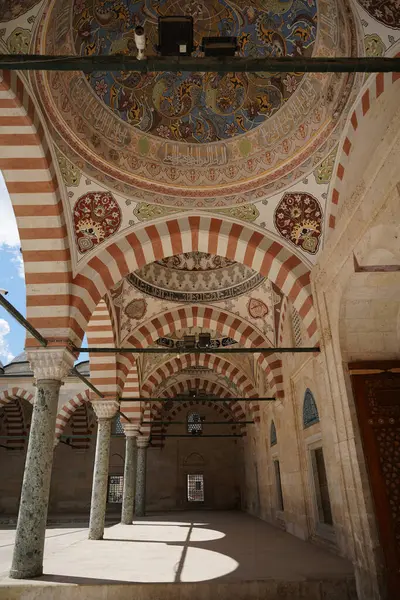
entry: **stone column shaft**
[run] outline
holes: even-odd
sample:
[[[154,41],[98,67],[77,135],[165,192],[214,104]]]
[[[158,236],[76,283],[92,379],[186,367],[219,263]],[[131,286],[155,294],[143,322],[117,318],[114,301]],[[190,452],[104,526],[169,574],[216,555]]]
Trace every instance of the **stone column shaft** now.
[[[59,391],[62,379],[72,366],[74,358],[72,354],[63,349],[39,349],[28,353],[28,357],[37,380],[37,386],[33,409],[22,487],[14,550],[10,577],[17,579],[23,579],[37,577],[43,573],[43,557],[54,448],[55,428],[58,405]]]
[[[121,518],[121,523],[126,524],[132,524],[133,520],[134,507],[135,491],[136,463],[136,437],[128,434],[131,433],[126,431],[125,457],[124,472],[124,479],[123,496]]]
[[[135,504],[135,515],[139,517],[145,516],[146,500],[146,471],[147,449],[148,441],[144,441],[139,438],[137,444],[137,454],[136,477]]]
[[[104,534],[106,508],[109,466],[109,459],[112,419],[116,413],[118,408],[118,403],[115,401],[94,401],[92,404],[95,412],[98,418],[98,427],[96,445],[92,491],[90,515],[89,528],[89,539],[96,540],[102,539]]]

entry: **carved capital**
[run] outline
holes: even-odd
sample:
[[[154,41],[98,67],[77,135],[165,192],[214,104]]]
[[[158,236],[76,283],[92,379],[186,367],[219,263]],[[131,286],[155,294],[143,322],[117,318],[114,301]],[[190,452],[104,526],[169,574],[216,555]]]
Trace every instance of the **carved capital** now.
[[[110,419],[114,417],[117,412],[119,408],[119,403],[115,400],[96,400],[92,402],[92,406],[96,415],[98,419]]]
[[[56,380],[60,381],[66,377],[69,373],[74,364],[75,358],[71,351],[65,348],[35,348],[27,351],[27,357],[36,380]]]
[[[126,423],[121,421],[122,426],[126,437],[137,437],[139,434],[140,428],[140,424],[138,423]]]
[[[140,448],[146,448],[148,445],[149,441],[149,437],[147,436],[140,436],[138,437],[137,438],[137,447]]]

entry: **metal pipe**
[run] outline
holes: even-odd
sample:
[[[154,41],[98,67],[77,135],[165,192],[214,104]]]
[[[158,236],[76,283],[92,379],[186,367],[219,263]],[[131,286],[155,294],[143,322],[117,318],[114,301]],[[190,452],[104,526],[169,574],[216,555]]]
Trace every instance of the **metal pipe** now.
[[[316,353],[320,352],[320,346],[313,347],[257,347],[239,348],[233,347],[225,348],[206,348],[202,349],[198,348],[191,349],[163,348],[148,347],[144,348],[122,347],[105,348],[89,347],[78,348],[74,346],[74,351],[82,353],[120,353],[155,354],[173,354],[177,355],[190,354],[206,354],[210,353],[233,354],[237,353],[241,354],[252,353],[268,354],[277,353]]]
[[[24,327],[43,347],[47,346],[48,342],[39,332],[38,330],[34,328],[24,316],[0,293],[0,305]]]
[[[132,422],[130,418],[125,414],[122,411],[118,410],[118,413],[124,417],[127,421],[131,423]]]
[[[148,73],[155,72],[178,72],[182,71],[197,72],[218,72],[222,73],[233,72],[296,72],[300,73],[313,72],[400,72],[400,62],[399,58],[377,57],[336,57],[332,58],[320,57],[311,58],[291,56],[277,58],[219,57],[165,57],[153,56],[139,61],[136,56],[116,55],[95,55],[91,56],[10,54],[0,55],[0,68],[10,70],[82,71],[86,73],[97,71],[132,71]]]
[[[235,425],[252,424],[256,423],[253,421],[236,421],[230,420],[228,421],[202,421],[198,424],[205,425]],[[173,425],[171,424],[187,425],[187,421],[160,421],[154,420],[156,421],[142,421],[141,425]]]
[[[239,438],[244,437],[240,434],[205,434],[200,435],[182,434],[168,434],[164,435],[151,435],[151,441],[156,440],[160,440],[171,437],[172,438],[190,438],[194,439],[211,438],[225,438],[223,437]]]
[[[239,397],[216,398],[206,397],[198,397],[188,396],[181,398],[155,398],[135,397],[121,398],[120,402],[134,401],[141,402],[186,402],[190,401],[203,402],[228,402],[233,400],[236,401],[250,401],[259,402],[276,401],[275,397],[255,397],[257,398]]]
[[[84,382],[85,384],[101,398],[105,397],[89,380],[76,369],[76,367],[73,367],[70,372],[70,374],[74,375]]]

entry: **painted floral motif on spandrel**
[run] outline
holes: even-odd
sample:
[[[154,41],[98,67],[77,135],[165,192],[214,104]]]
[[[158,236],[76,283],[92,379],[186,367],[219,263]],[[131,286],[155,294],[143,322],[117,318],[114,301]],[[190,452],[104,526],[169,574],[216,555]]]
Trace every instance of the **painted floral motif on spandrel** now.
[[[368,14],[378,22],[395,29],[400,29],[400,0],[358,0],[360,5],[365,9]]]
[[[41,1],[39,0],[0,0],[0,22],[6,22],[14,20],[28,12],[28,11]]]
[[[311,254],[316,254],[320,241],[322,222],[322,209],[317,199],[310,194],[301,192],[297,193],[285,193],[278,205],[274,214],[274,225],[282,236],[294,245]]]
[[[121,211],[117,202],[109,192],[89,192],[78,199],[75,205],[73,213],[75,232],[79,250],[82,254],[88,251],[115,233],[119,228],[122,220]]]

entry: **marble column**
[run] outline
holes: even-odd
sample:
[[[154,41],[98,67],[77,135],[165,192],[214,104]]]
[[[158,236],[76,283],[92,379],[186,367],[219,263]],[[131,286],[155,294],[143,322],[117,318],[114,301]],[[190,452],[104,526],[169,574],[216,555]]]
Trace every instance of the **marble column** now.
[[[146,500],[146,464],[147,454],[148,438],[137,437],[137,453],[136,476],[135,505],[135,516],[140,517],[145,516]]]
[[[103,538],[105,522],[109,466],[109,458],[112,420],[120,406],[116,400],[96,400],[91,403],[98,419],[98,425],[94,466],[89,527],[89,539],[95,540],[99,540]]]
[[[134,507],[135,491],[136,463],[136,438],[138,434],[139,425],[131,424],[123,424],[123,426],[126,438],[125,443],[125,453],[124,476],[123,498],[122,502],[121,521],[122,524],[132,524],[133,520]]]
[[[32,418],[22,487],[12,564],[10,577],[16,579],[24,579],[40,576],[43,571],[43,556],[50,487],[55,435],[55,429],[61,380],[67,375],[74,362],[74,355],[65,349],[52,349],[43,348],[26,352],[36,380],[36,393],[33,406]]]

